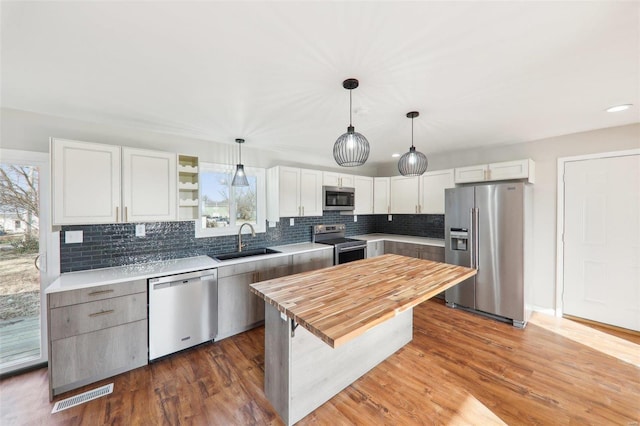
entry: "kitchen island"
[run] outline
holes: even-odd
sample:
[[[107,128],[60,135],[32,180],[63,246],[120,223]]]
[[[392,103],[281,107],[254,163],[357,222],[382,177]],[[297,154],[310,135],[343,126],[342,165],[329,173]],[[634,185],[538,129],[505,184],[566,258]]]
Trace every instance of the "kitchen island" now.
[[[251,291],[265,300],[265,395],[287,425],[297,422],[406,344],[412,340],[413,307],[476,274],[474,269],[437,262],[389,254],[381,256],[252,284]]]

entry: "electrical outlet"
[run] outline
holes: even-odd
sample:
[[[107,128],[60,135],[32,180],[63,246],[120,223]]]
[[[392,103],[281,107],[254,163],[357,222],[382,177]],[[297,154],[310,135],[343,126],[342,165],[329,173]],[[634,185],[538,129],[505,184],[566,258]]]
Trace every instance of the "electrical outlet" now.
[[[138,237],[144,237],[146,234],[145,225],[143,224],[136,224],[135,229],[135,236]]]
[[[353,217],[353,221],[356,222],[357,222],[357,215],[354,215]]]
[[[392,219],[392,215],[389,214],[388,217],[388,221],[390,221],[391,223]]]
[[[290,218],[290,226],[294,226],[294,218]]]
[[[77,231],[66,231],[65,234],[65,243],[68,244],[82,243],[83,241],[83,232],[84,231],[81,230]]]
[[[268,226],[269,228],[273,228],[276,227],[276,222],[274,221],[268,221]]]

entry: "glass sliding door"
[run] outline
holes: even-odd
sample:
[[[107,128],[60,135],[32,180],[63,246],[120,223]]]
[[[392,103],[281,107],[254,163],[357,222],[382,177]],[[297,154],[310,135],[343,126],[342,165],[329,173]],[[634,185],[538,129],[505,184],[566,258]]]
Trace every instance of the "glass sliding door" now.
[[[0,150],[0,274],[1,278],[0,283],[0,375],[47,361],[46,334],[46,309],[43,291],[51,281],[48,270],[55,273],[57,268],[49,268],[47,264],[47,237],[50,233],[49,216],[48,156],[44,154],[7,150]]]

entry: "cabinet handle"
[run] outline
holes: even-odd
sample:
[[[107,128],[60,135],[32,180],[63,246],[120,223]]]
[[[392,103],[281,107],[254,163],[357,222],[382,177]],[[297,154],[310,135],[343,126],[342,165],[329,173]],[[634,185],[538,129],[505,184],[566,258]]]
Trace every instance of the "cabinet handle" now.
[[[123,221],[128,222],[128,208],[126,205],[124,209],[125,213],[125,220]]]
[[[116,216],[115,219],[116,223],[119,222],[119,206],[116,206],[115,215]]]
[[[95,317],[103,315],[110,314],[116,312],[112,309],[110,310],[102,311],[94,313],[87,315],[90,317]]]
[[[115,292],[114,291],[113,289],[108,289],[110,290],[104,290],[94,291],[88,294],[88,296],[94,296],[103,294]]]
[[[302,206],[302,216],[304,216],[305,215],[304,210],[304,206]]]

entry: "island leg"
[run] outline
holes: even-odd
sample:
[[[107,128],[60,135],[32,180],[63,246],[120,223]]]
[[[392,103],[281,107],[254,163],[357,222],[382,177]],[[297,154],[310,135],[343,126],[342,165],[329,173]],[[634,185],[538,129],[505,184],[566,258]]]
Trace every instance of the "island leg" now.
[[[282,320],[279,310],[265,302],[265,394],[286,425],[294,424],[320,406],[374,367],[412,340],[412,328],[413,310],[410,309],[379,325],[339,347],[334,349],[302,327],[297,327],[292,338],[291,319]]]

